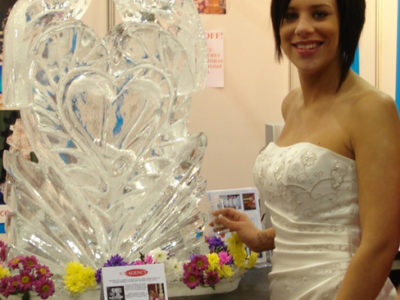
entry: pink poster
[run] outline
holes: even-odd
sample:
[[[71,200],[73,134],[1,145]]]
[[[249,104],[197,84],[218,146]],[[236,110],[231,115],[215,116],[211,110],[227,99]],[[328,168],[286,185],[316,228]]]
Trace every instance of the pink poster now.
[[[206,86],[209,87],[213,87],[220,88],[224,87],[224,54],[223,31],[206,31],[206,36],[208,48],[208,70]]]

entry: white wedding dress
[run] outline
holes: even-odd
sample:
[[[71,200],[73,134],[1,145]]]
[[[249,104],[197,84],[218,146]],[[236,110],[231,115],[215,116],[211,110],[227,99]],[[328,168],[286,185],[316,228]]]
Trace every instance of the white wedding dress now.
[[[254,178],[262,199],[269,210],[272,224],[276,231],[275,247],[272,258],[272,270],[269,275],[270,293],[270,300],[311,300],[334,299],[351,259],[360,244],[357,180],[355,161],[322,147],[307,142],[303,142],[284,147],[271,143],[259,154],[254,169]],[[388,278],[377,299],[381,300],[396,299],[395,289]]]

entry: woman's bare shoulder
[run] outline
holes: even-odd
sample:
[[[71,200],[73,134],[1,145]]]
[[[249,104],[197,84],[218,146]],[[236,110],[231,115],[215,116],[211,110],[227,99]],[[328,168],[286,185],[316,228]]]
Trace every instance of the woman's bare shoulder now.
[[[360,117],[365,117],[365,114],[372,114],[376,113],[376,110],[381,111],[387,109],[391,110],[396,109],[395,103],[392,97],[383,92],[369,83],[365,80],[360,77],[356,77],[352,83],[351,87],[346,90],[343,94],[342,98],[343,102],[351,106],[353,117],[356,115],[360,115]]]
[[[364,139],[366,135],[371,143],[374,140],[379,141],[383,139],[396,140],[400,139],[400,122],[398,112],[395,101],[390,96],[369,84],[364,84],[362,81],[361,84],[357,84],[352,95],[351,93],[348,98],[351,107],[350,114],[350,126],[353,138],[357,140]]]

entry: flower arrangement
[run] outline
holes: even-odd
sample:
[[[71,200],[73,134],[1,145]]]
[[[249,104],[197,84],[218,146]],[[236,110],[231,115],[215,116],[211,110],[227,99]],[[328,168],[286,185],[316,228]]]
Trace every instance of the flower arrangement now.
[[[38,264],[38,262],[35,256],[17,256],[6,262],[7,251],[7,247],[3,241],[0,241],[0,294],[7,298],[11,295],[22,294],[22,299],[30,299],[30,291],[35,291],[42,299],[46,299],[55,293],[54,283],[51,278],[52,274],[47,266]]]
[[[207,238],[206,239],[209,246],[210,253],[206,255],[193,255],[188,263],[184,264],[184,271],[183,282],[191,289],[193,289],[200,285],[215,288],[215,286],[222,278],[230,279],[235,273],[235,271],[241,272],[245,269],[253,267],[256,263],[258,254],[252,251],[248,256],[244,245],[241,241],[236,233],[232,233],[231,237],[227,239],[227,246],[222,239],[215,236]]]
[[[185,285],[191,289],[201,286],[208,286],[214,288],[223,279],[230,279],[237,272],[242,272],[246,269],[253,267],[257,261],[258,253],[252,252],[248,255],[244,245],[241,241],[236,233],[232,233],[231,237],[227,238],[227,245],[223,240],[215,236],[205,238],[210,252],[211,253],[191,255],[189,262],[182,262],[168,252],[158,248],[151,251],[146,255],[140,253],[140,258],[131,262],[127,262],[118,254],[112,256],[104,263],[103,267],[133,265],[139,265],[160,263],[164,263],[165,267],[166,275],[169,281],[182,281]],[[66,268],[66,273],[64,280],[65,287],[71,294],[76,295],[96,286],[101,283],[102,273],[102,269],[95,270],[87,266],[86,267],[76,262],[70,262]]]
[[[248,255],[243,244],[235,232],[224,242],[221,238],[214,236],[206,238],[209,254],[193,254],[187,262],[180,261],[173,255],[159,248],[150,251],[147,255],[141,254],[139,259],[129,262],[125,261],[118,253],[104,263],[104,267],[114,266],[137,265],[164,263],[167,279],[171,282],[182,282],[191,289],[201,286],[214,288],[223,279],[231,279],[234,275],[254,266],[257,260],[258,254],[253,251]],[[29,292],[34,291],[44,300],[54,294],[55,288],[51,272],[47,266],[39,264],[35,256],[17,256],[6,262],[7,252],[7,246],[0,240],[0,293],[6,298],[11,295],[22,294],[22,299],[30,299]],[[90,289],[96,288],[101,283],[102,273],[102,267],[96,270],[89,266],[85,266],[74,260],[66,265],[65,272],[63,279],[65,288],[73,297]]]

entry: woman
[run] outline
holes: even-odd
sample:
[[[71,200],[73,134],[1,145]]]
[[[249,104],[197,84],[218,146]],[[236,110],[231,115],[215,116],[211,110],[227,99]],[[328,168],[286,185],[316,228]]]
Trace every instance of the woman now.
[[[272,0],[271,12],[278,59],[282,56],[282,50],[298,70],[301,87],[289,93],[282,103],[282,110],[285,126],[277,142],[269,144],[259,155],[254,168],[255,182],[270,212],[273,227],[263,231],[258,230],[245,215],[232,209],[215,211],[216,222],[238,233],[242,240],[252,249],[257,251],[275,248],[272,260],[273,267],[269,275],[271,300],[326,299],[348,300],[363,299],[396,299],[395,289],[387,278],[399,244],[400,226],[400,124],[394,101],[349,70],[364,22],[365,0]]]

